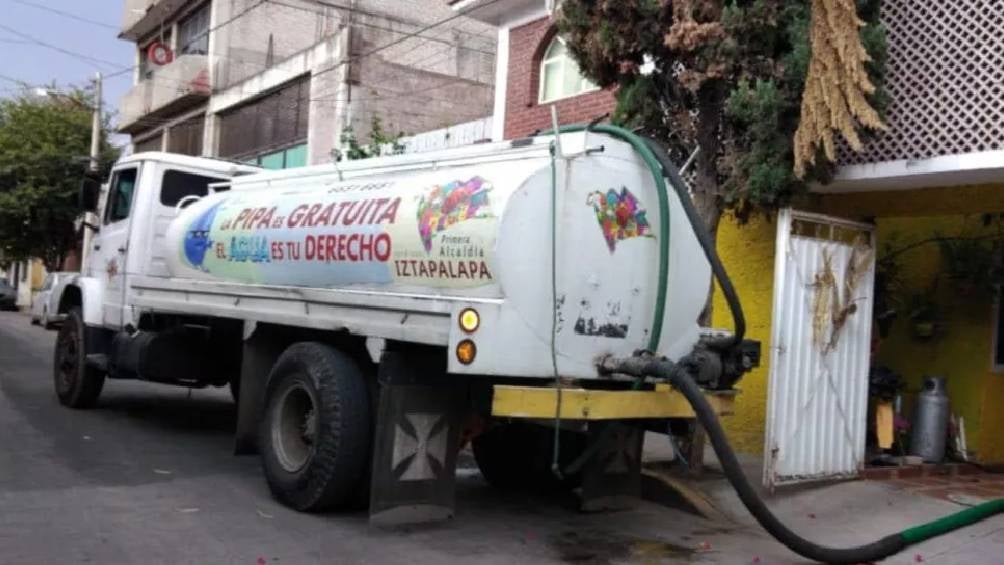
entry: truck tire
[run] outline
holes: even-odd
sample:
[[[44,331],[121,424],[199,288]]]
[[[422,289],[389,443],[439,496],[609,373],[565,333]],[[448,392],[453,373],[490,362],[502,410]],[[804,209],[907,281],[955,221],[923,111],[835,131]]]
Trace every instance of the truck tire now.
[[[240,375],[228,379],[228,386],[231,396],[235,403],[239,404],[240,394]]]
[[[265,411],[260,430],[261,457],[265,476],[273,495],[284,504],[299,511],[312,511],[351,506],[355,492],[365,478],[372,434],[371,411],[365,378],[358,366],[349,356],[325,344],[313,342],[293,344],[282,353],[270,373],[265,393]]]
[[[472,439],[472,450],[477,464],[485,480],[493,487],[504,489],[550,489],[558,487],[575,487],[579,480],[578,474],[567,476],[560,482],[551,470],[554,443],[553,428],[518,421],[499,424]],[[562,429],[560,436],[559,465],[565,467],[572,463],[585,449],[585,435]]]
[[[89,408],[94,406],[102,390],[105,378],[104,373],[86,365],[85,326],[80,309],[75,307],[69,311],[57,335],[53,365],[55,390],[60,403],[71,408]]]

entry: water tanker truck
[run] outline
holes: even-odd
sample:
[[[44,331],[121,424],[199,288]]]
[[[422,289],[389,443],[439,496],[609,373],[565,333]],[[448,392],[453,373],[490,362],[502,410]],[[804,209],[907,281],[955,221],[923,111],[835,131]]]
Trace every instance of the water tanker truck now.
[[[240,164],[160,153],[139,153],[116,163],[105,191],[85,181],[80,201],[99,216],[82,273],[66,285],[58,305],[66,320],[57,337],[53,378],[60,403],[73,408],[95,407],[106,379],[138,379],[187,387],[229,386],[238,405],[234,450],[259,454],[268,486],[280,502],[301,511],[368,506],[373,523],[394,524],[439,520],[453,515],[456,456],[469,442],[485,480],[496,485],[555,483],[576,487],[584,509],[621,507],[639,495],[642,436],[699,417],[743,500],[775,536],[779,525],[738,472],[716,416],[731,410],[732,386],[759,359],[759,344],[744,339],[740,304],[674,168],[658,145],[612,126],[594,126],[504,143],[271,172]],[[698,325],[714,274],[734,315],[734,332],[711,331]],[[822,558],[797,545],[800,539],[782,541],[807,556]]]

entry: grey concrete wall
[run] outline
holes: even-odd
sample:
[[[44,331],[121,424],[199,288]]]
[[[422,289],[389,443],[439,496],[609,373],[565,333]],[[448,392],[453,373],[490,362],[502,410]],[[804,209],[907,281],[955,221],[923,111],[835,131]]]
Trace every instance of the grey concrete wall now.
[[[311,95],[309,149],[311,163],[328,162],[333,149],[337,148],[342,128],[351,123],[366,143],[373,116],[380,116],[389,130],[413,134],[485,117],[492,112],[496,32],[492,26],[467,18],[459,18],[407,38],[429,24],[451,18],[455,13],[441,0],[324,0],[345,8],[330,7],[310,0],[272,0],[254,8],[258,0],[214,0],[212,26],[220,26],[211,39],[210,60],[214,97],[210,104],[211,112],[223,111],[257,95],[250,86],[261,82],[258,78],[303,57],[321,43],[341,45],[336,57],[310,57]],[[207,154],[216,144],[215,119],[207,119]]]
[[[214,51],[214,87],[217,91],[226,89],[266,70],[271,66],[322,41],[336,32],[340,21],[337,11],[314,3],[300,0],[278,0],[255,6],[259,0],[214,0],[216,4],[216,26],[236,17],[232,22],[222,26],[215,32]]]

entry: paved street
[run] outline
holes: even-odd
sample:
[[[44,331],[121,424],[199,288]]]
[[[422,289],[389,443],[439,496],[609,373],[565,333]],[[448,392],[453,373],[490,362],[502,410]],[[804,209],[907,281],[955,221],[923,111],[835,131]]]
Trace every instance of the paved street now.
[[[749,522],[714,523],[646,502],[637,511],[583,516],[570,510],[566,501],[527,495],[503,495],[487,487],[475,469],[460,470],[457,518],[448,525],[388,532],[369,528],[364,514],[303,515],[285,509],[270,498],[255,457],[232,457],[230,432],[236,415],[227,390],[189,391],[141,383],[108,381],[98,409],[75,412],[58,406],[51,388],[50,357],[55,334],[30,325],[25,315],[0,313],[0,563],[212,563],[554,563],[684,562],[712,563],[799,563],[798,559]],[[897,514],[870,528],[867,522],[878,512],[894,508],[893,495],[873,483],[860,482],[840,487],[862,495],[850,501],[823,488],[781,503],[782,513],[800,529],[827,542],[848,543],[895,530],[916,517]],[[999,563],[988,556],[1004,554],[1004,520],[997,519],[921,547],[932,563]],[[954,508],[951,504],[931,499],[919,508],[931,518]],[[820,514],[819,525],[809,530],[803,515],[808,504]],[[915,551],[898,557],[895,562],[913,562]]]
[[[636,550],[652,554],[678,551],[670,543],[685,546],[696,544],[682,537],[711,529],[691,516],[649,504],[639,511],[591,517],[570,512],[561,501],[504,497],[486,486],[476,471],[465,470],[460,483],[458,517],[447,526],[391,533],[368,527],[365,514],[304,515],[289,511],[271,499],[255,457],[231,456],[231,432],[235,419],[235,410],[227,390],[192,391],[137,382],[108,381],[97,410],[73,411],[59,407],[52,391],[50,367],[54,333],[30,325],[25,315],[2,313],[0,321],[0,563],[257,563],[260,558],[277,563],[490,563],[576,561],[604,562],[628,557]],[[673,527],[662,536],[664,526],[683,523],[686,527]]]

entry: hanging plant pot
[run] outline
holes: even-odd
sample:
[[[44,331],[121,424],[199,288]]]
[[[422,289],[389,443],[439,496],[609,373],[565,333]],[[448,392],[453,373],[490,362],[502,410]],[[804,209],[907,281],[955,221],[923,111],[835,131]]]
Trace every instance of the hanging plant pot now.
[[[929,340],[935,336],[937,327],[935,322],[931,321],[923,321],[919,320],[913,322],[911,326],[911,331],[914,338],[920,340]]]

